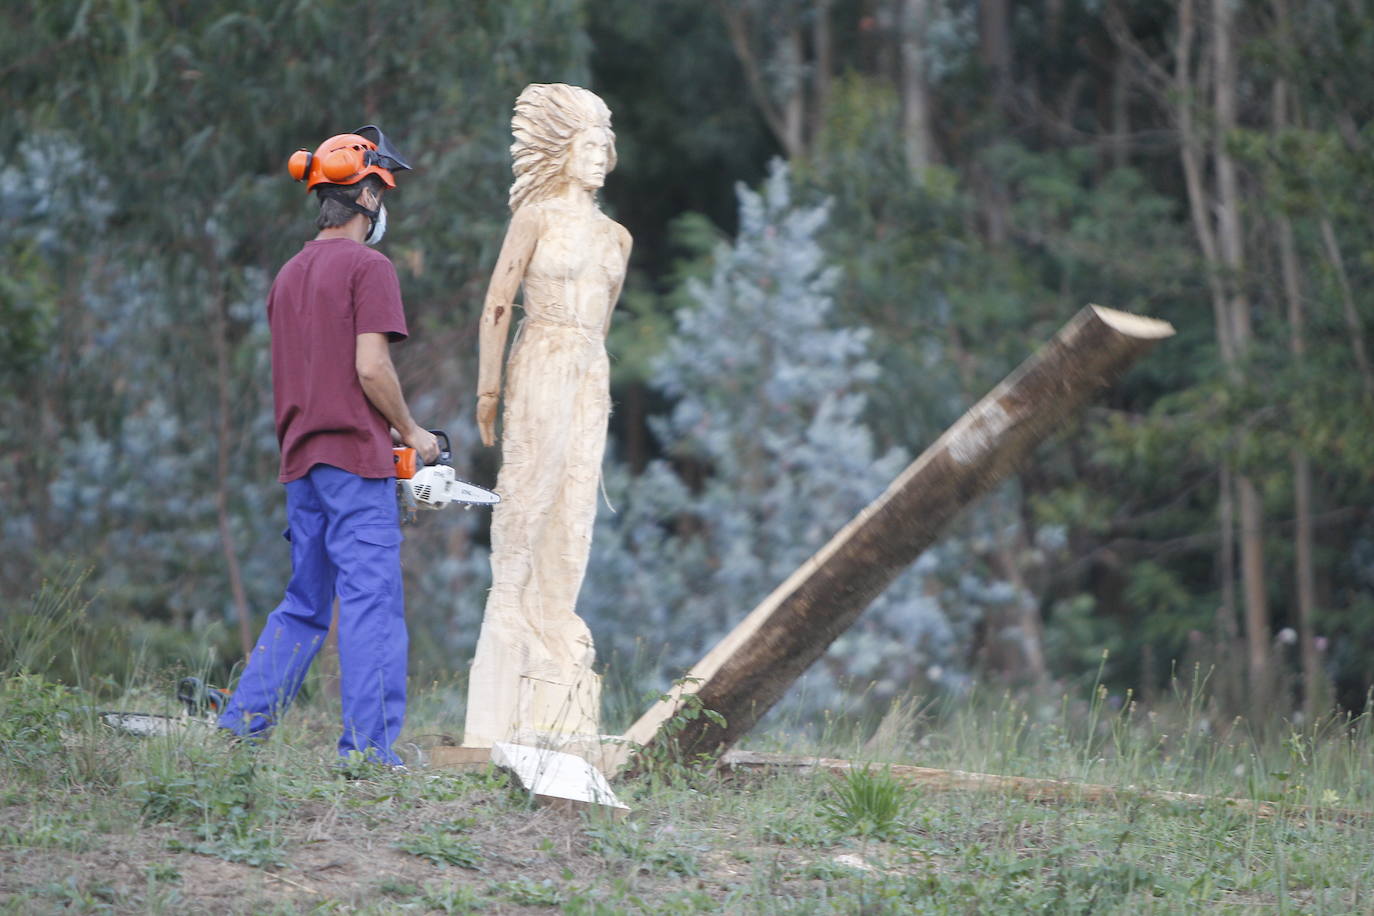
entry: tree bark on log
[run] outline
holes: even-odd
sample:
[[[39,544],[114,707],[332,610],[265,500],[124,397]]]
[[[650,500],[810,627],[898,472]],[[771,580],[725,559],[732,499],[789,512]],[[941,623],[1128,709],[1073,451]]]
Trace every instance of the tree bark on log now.
[[[962,509],[1010,475],[1028,453],[1082,407],[1092,394],[1112,382],[1158,341],[1175,333],[1169,323],[1090,305],[1069,321],[1060,332],[942,435],[877,498],[766,599],[690,671],[683,683],[648,711],[624,735],[630,744],[687,756],[717,756],[747,732],[888,584],[926,549]],[[723,726],[706,716],[684,717],[664,728],[682,707],[684,692],[697,694],[701,707],[722,714]]]

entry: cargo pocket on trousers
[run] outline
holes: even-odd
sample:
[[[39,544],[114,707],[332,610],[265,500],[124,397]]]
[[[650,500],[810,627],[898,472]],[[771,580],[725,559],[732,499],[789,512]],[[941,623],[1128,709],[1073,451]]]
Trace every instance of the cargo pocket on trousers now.
[[[354,530],[356,539],[366,544],[382,547],[394,547],[399,545],[403,542],[404,538],[398,526],[360,526]]]
[[[353,529],[354,542],[350,554],[346,576],[349,582],[362,592],[374,595],[399,594],[401,572],[399,558],[399,546],[404,538],[398,526],[394,525],[360,525]],[[340,591],[340,597],[344,596],[344,591]]]

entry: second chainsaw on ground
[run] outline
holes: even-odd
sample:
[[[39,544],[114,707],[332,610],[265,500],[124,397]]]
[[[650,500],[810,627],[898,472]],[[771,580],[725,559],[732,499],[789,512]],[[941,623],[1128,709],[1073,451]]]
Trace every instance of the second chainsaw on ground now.
[[[459,479],[451,465],[451,445],[448,435],[442,430],[430,430],[440,441],[440,452],[435,464],[425,465],[415,449],[407,446],[394,447],[395,468],[398,487],[398,499],[404,521],[412,521],[417,509],[441,509],[452,502],[470,506],[490,506],[500,502],[500,496],[494,492]]]

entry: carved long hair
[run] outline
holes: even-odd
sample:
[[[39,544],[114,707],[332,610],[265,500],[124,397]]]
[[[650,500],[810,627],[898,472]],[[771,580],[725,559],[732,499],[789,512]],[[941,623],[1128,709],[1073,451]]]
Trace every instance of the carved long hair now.
[[[509,193],[509,205],[512,213],[524,205],[546,199],[561,191],[565,181],[564,170],[573,137],[585,128],[600,127],[606,131],[610,140],[607,167],[608,172],[614,168],[617,160],[610,111],[602,99],[587,89],[560,83],[527,85],[517,99],[512,120],[512,131],[515,141],[511,146],[512,168],[515,178]]]

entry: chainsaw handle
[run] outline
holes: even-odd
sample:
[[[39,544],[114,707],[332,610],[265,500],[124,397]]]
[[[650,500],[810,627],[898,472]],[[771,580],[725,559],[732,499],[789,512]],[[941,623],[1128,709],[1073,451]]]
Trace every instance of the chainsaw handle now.
[[[452,455],[451,450],[451,443],[449,437],[445,431],[437,429],[427,430],[441,441],[439,454],[435,463],[441,465],[446,465],[450,463]],[[419,459],[417,454],[417,461],[423,466]]]
[[[394,461],[397,479],[409,479],[419,470],[425,467],[426,463],[420,455],[419,450],[408,445],[398,445],[393,448]],[[441,442],[435,465],[450,465],[452,456],[450,439],[445,431],[436,429],[427,430]]]

